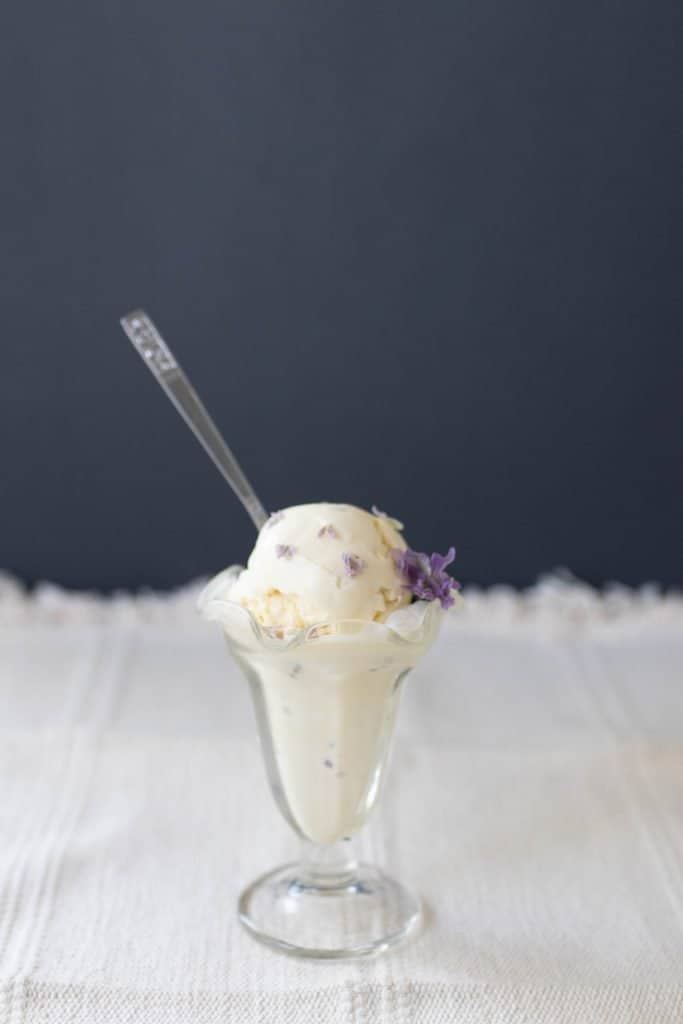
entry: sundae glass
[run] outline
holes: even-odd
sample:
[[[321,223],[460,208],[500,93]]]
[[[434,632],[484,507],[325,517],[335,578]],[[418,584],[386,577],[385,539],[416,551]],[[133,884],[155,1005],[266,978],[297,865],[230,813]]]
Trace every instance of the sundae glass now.
[[[333,958],[368,956],[389,948],[417,930],[421,915],[419,898],[375,866],[356,862],[350,838],[365,824],[380,794],[404,680],[435,639],[443,613],[441,605],[452,603],[453,579],[429,559],[408,550],[394,520],[347,505],[302,505],[274,515],[262,529],[246,570],[235,566],[219,574],[206,587],[199,600],[200,613],[222,627],[229,649],[249,683],[270,787],[282,815],[301,840],[300,862],[277,867],[248,886],[239,900],[240,920],[252,935],[271,946],[294,955]],[[426,559],[420,579],[426,597],[416,601],[410,585],[412,561]],[[443,600],[433,600],[429,587],[438,587]]]

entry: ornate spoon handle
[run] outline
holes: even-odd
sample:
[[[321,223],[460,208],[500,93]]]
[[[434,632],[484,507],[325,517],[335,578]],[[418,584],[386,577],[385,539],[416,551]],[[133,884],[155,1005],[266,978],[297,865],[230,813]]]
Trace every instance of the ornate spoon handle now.
[[[128,337],[160,385],[240,500],[257,528],[260,529],[268,517],[256,494],[191,384],[151,320],[144,311],[136,310],[121,318],[121,324]]]

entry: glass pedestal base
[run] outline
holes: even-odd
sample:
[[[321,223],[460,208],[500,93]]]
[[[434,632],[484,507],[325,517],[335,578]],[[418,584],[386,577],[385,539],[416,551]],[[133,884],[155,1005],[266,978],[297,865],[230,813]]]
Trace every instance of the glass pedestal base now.
[[[372,865],[360,864],[335,876],[315,877],[299,864],[289,864],[274,870],[259,878],[244,890],[239,899],[239,917],[242,924],[253,937],[274,949],[293,956],[320,959],[345,959],[375,956],[395,946],[418,932],[422,918],[420,899]]]

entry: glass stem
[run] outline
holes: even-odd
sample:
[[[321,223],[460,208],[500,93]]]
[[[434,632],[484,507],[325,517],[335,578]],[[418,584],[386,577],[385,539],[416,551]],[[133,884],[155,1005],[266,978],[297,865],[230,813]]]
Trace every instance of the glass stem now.
[[[301,860],[306,882],[319,888],[334,888],[345,884],[352,878],[357,867],[357,860],[355,856],[351,839],[344,839],[329,845],[319,845],[307,840],[302,841]]]

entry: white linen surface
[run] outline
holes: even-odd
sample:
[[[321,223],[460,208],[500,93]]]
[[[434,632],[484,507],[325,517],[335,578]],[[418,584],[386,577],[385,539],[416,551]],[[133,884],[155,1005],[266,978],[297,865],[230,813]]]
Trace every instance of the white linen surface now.
[[[523,596],[505,589],[468,595],[465,609],[445,626],[439,642],[406,686],[389,784],[371,825],[360,840],[361,851],[419,889],[428,907],[427,925],[420,939],[376,961],[333,964],[293,961],[255,944],[236,923],[235,904],[239,889],[261,871],[296,854],[296,845],[271,801],[259,757],[246,686],[228,656],[218,631],[198,621],[193,610],[196,587],[165,597],[98,599],[44,587],[29,597],[9,577],[0,582],[0,1023],[5,1024],[214,1024],[422,1022],[429,1024],[679,1023],[683,1021],[683,599],[619,588],[604,596],[570,580],[550,579]]]

